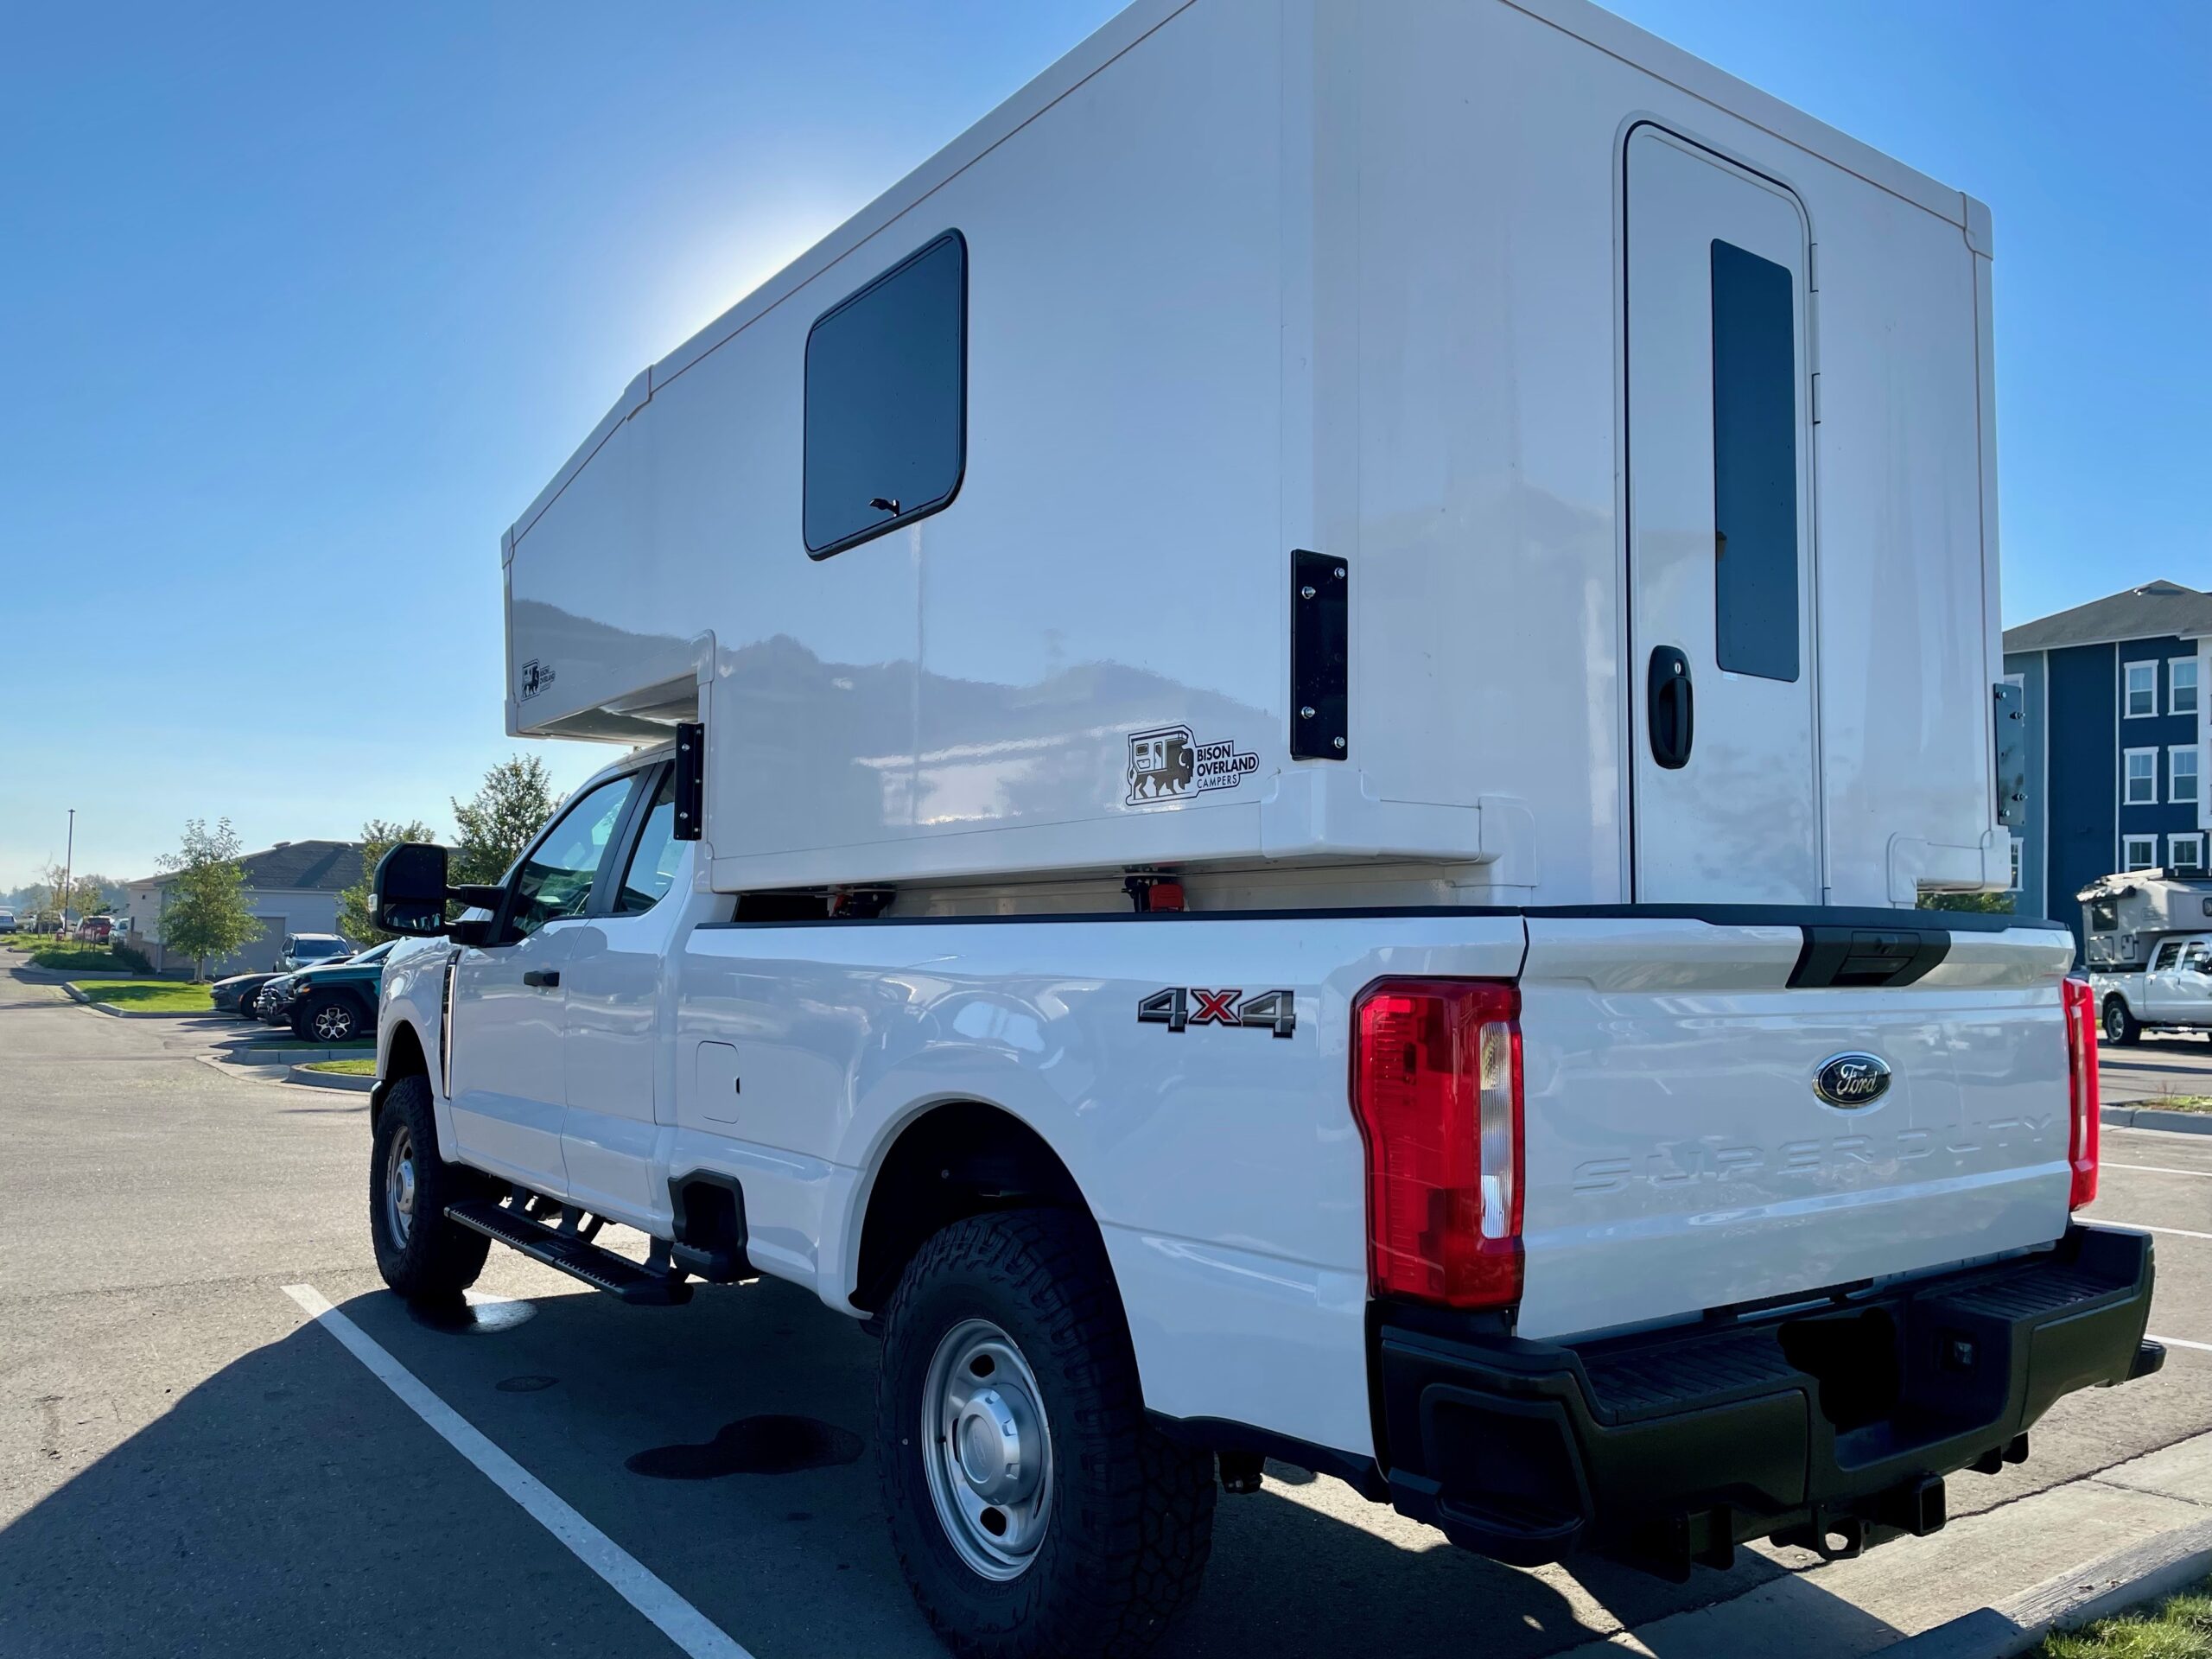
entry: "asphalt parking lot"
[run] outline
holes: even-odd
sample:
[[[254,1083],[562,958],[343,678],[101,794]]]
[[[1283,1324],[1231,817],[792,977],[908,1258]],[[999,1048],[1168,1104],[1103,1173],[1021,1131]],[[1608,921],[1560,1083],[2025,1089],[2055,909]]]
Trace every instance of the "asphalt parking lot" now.
[[[426,1323],[380,1288],[365,1230],[365,1098],[245,1077],[207,1064],[219,1022],[109,1020],[0,972],[0,1655],[627,1654],[939,1655],[891,1558],[872,1463],[873,1341],[858,1327],[776,1281],[705,1290],[687,1310],[628,1309],[509,1254],[496,1252],[471,1313]],[[2108,1129],[2099,1219],[2156,1229],[2161,1281],[2152,1328],[2174,1345],[2164,1374],[2126,1389],[2070,1397],[2036,1429],[2031,1460],[1996,1478],[1955,1477],[1948,1531],[1831,1565],[1796,1551],[1748,1551],[1734,1570],[1675,1586],[1604,1564],[1522,1573],[1470,1557],[1332,1482],[1274,1468],[1262,1494],[1223,1498],[1205,1592],[1166,1654],[1551,1655],[1609,1637],[1662,1656],[1761,1650],[1777,1630],[1801,1655],[1855,1654],[2086,1560],[2211,1503],[2212,1337],[2212,1138]],[[327,1303],[361,1340],[350,1348],[308,1311]],[[585,1564],[596,1552],[632,1599]]]

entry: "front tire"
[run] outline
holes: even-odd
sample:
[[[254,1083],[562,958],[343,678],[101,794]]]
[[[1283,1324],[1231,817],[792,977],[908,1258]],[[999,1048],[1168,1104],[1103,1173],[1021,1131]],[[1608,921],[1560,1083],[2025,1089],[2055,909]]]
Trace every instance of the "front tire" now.
[[[1211,1456],[1171,1442],[1146,1421],[1135,1358],[1112,1275],[1094,1230],[1066,1211],[1001,1211],[956,1223],[930,1238],[907,1268],[887,1309],[877,1414],[879,1464],[894,1543],[916,1599],[941,1639],[966,1659],[1118,1659],[1148,1649],[1197,1593],[1208,1557],[1216,1491]]]
[[[438,1155],[429,1087],[426,1078],[417,1074],[396,1081],[386,1096],[372,1140],[369,1199],[370,1221],[379,1272],[389,1287],[409,1300],[451,1300],[476,1281],[487,1258],[491,1240],[446,1218],[446,1205],[474,1194],[482,1183],[466,1167],[448,1163]]]
[[[2105,1041],[2116,1046],[2133,1046],[2141,1039],[2142,1027],[2120,996],[2115,994],[2107,997],[2102,1010],[2102,1033]]]
[[[350,1041],[360,1034],[362,1021],[358,1009],[350,999],[341,995],[326,995],[315,996],[293,1015],[293,1028],[302,1036],[327,1046]]]

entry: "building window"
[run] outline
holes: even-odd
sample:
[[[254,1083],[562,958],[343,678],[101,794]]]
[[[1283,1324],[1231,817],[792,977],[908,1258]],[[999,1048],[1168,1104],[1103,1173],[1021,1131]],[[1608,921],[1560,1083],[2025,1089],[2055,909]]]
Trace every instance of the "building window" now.
[[[2200,709],[2199,664],[2196,658],[2170,659],[2168,663],[2169,715],[2196,715]]]
[[[2196,745],[2173,746],[2168,751],[2169,780],[2168,800],[2174,803],[2195,803],[2200,798],[2199,753]]]
[[[1793,276],[1789,269],[1717,238],[1710,245],[1711,276],[1717,666],[1725,671],[1793,683],[1799,677],[1797,395]]]
[[[2157,664],[2155,661],[2130,662],[2124,665],[2124,711],[2126,718],[2152,717],[2157,715]]]
[[[2166,868],[2177,875],[2201,876],[2204,872],[2204,837],[2202,832],[2170,835],[2167,839],[2168,849]]]
[[[2156,747],[2129,748],[2124,752],[2122,800],[2124,804],[2155,804],[2158,799],[2157,772],[2159,751]]]
[[[2157,866],[2157,837],[2150,836],[2131,836],[2125,838],[2123,843],[2123,870],[2130,872],[2152,868]]]
[[[948,232],[818,318],[805,346],[803,475],[804,539],[811,556],[827,556],[949,505],[959,488],[965,464],[967,246],[958,232]]]

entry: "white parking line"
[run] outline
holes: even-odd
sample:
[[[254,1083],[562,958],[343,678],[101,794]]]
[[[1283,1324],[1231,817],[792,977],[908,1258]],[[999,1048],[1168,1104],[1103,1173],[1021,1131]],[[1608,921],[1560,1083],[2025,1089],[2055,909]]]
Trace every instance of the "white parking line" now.
[[[2212,1232],[2201,1231],[2097,1218],[2101,1224],[2129,1230],[2135,1230],[2155,1234],[2183,1236],[2202,1240],[2212,1240]]]
[[[443,1402],[310,1285],[284,1286],[284,1292],[425,1422],[692,1659],[753,1659],[749,1652],[563,1501]]]
[[[2212,1343],[2200,1342],[2165,1336],[2150,1335],[2149,1339],[2164,1344],[2212,1353]]]
[[[2194,1177],[2202,1179],[2212,1179],[2212,1170],[2196,1170],[2162,1166],[2143,1166],[2107,1161],[2103,1161],[2101,1166],[2105,1168],[2120,1169],[2140,1173],[2152,1173]]]

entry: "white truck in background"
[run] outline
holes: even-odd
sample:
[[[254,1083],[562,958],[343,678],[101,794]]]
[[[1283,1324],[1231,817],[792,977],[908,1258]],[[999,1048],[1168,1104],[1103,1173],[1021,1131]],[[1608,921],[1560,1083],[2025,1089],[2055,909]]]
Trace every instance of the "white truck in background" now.
[[[919,1605],[963,1655],[1127,1654],[1157,1636],[1198,1587],[1217,1489],[1256,1490],[1263,1456],[1331,1473],[1503,1561],[1603,1551],[1676,1575],[1766,1537],[1834,1554],[1944,1524],[1946,1475],[2002,1468],[2056,1398],[2150,1371],[2151,1240],[2074,1221],[2097,1180],[2094,1015],[2051,924],[1912,908],[1922,891],[2003,887],[2018,760],[1998,656],[1987,213],[1980,206],[1577,0],[1403,7],[1143,0],[634,385],[505,538],[510,732],[621,745],[498,886],[452,888],[441,849],[397,848],[377,872],[379,925],[443,942],[393,956],[384,978],[369,1191],[379,1266],[405,1295],[455,1296],[499,1241],[639,1305],[772,1274],[882,1334],[876,1445],[890,1523]]]
[[[2075,895],[2082,906],[2084,958],[2105,1040],[2116,1045],[2136,1044],[2145,1033],[2196,1033],[2212,1036],[2212,881],[2156,868],[2103,876]]]

